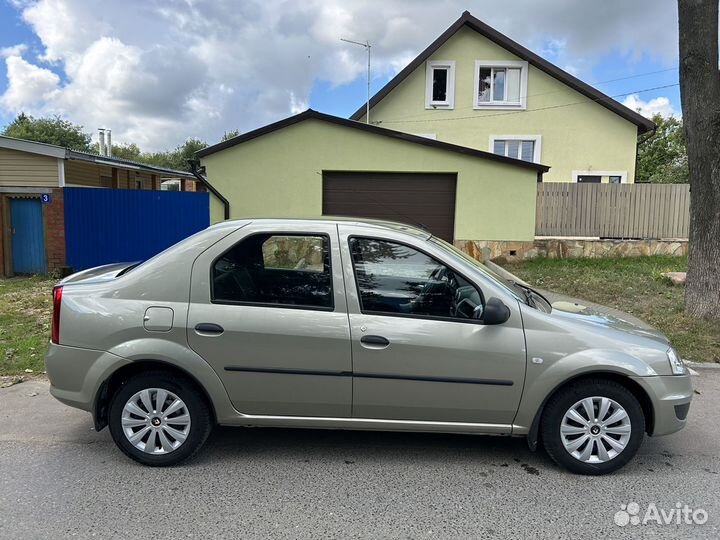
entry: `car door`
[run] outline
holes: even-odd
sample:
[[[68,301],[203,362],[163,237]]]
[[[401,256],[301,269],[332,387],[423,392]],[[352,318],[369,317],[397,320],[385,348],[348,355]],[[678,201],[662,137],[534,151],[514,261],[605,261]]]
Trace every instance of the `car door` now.
[[[242,413],[256,415],[349,417],[351,413],[352,372],[348,321],[336,226],[330,224],[282,226],[281,230],[250,224],[224,239],[199,257],[193,267],[187,329],[189,346],[210,363],[224,383],[234,407]]]
[[[508,432],[520,400],[525,375],[526,355],[522,324],[517,303],[509,305],[512,315],[504,324],[491,326],[473,318],[473,307],[479,305],[482,310],[484,291],[444,261],[438,253],[430,254],[431,245],[420,238],[412,244],[391,236],[359,235],[350,227],[341,225],[339,229],[347,288],[353,359],[353,417],[440,422],[463,422],[487,424],[489,431]]]

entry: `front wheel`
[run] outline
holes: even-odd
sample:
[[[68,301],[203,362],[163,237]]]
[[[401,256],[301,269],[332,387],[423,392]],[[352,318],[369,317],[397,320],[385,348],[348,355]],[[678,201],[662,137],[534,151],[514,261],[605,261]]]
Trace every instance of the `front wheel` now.
[[[547,452],[555,462],[575,473],[594,475],[606,474],[619,469],[631,460],[641,445],[645,430],[645,420],[642,408],[636,397],[625,387],[613,381],[599,379],[580,381],[560,390],[548,403],[543,414],[541,430],[543,444]]]
[[[203,445],[212,430],[212,420],[208,406],[200,393],[193,385],[164,372],[152,372],[132,377],[116,393],[110,406],[109,428],[116,445],[127,455],[136,461],[149,466],[167,466],[176,464],[193,456]]]

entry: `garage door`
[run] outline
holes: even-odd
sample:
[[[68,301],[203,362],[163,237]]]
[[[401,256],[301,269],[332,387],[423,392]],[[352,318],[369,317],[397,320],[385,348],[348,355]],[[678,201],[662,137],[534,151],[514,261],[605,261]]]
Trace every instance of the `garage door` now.
[[[323,215],[358,217],[390,220],[423,227],[433,234],[448,241],[453,241],[456,182],[455,174],[385,173],[323,172]]]

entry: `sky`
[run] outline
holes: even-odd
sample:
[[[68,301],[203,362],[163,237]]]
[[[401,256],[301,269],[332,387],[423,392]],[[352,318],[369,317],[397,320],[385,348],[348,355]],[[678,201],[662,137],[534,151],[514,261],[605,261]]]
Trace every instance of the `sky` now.
[[[134,142],[146,151],[169,150],[192,136],[215,143],[229,130],[247,131],[309,108],[346,118],[366,101],[366,56],[363,48],[342,42],[342,38],[372,43],[372,90],[373,94],[467,10],[506,35],[621,102],[646,115],[681,116],[678,82],[677,13],[674,0],[506,0],[502,2],[475,0],[0,0],[0,126],[6,125],[21,111],[37,116],[60,115],[94,134],[99,127],[112,129],[114,143]]]

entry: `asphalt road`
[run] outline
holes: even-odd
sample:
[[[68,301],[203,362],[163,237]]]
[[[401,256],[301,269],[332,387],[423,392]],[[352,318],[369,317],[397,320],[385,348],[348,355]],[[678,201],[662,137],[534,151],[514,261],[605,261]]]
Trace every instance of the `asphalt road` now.
[[[48,382],[35,381],[0,390],[0,538],[16,539],[107,538],[355,538],[600,538],[604,537],[713,538],[720,537],[720,369],[700,369],[689,425],[683,432],[665,438],[647,439],[633,462],[615,475],[597,478],[574,476],[555,467],[543,452],[531,453],[523,439],[442,435],[266,429],[217,429],[197,458],[186,465],[170,469],[147,469],[128,460],[113,444],[107,430],[95,434],[88,414],[62,406],[48,395]],[[638,502],[642,518],[651,502],[668,513],[678,503],[707,512],[706,524],[660,525],[656,523],[616,526],[614,516],[629,502]]]

